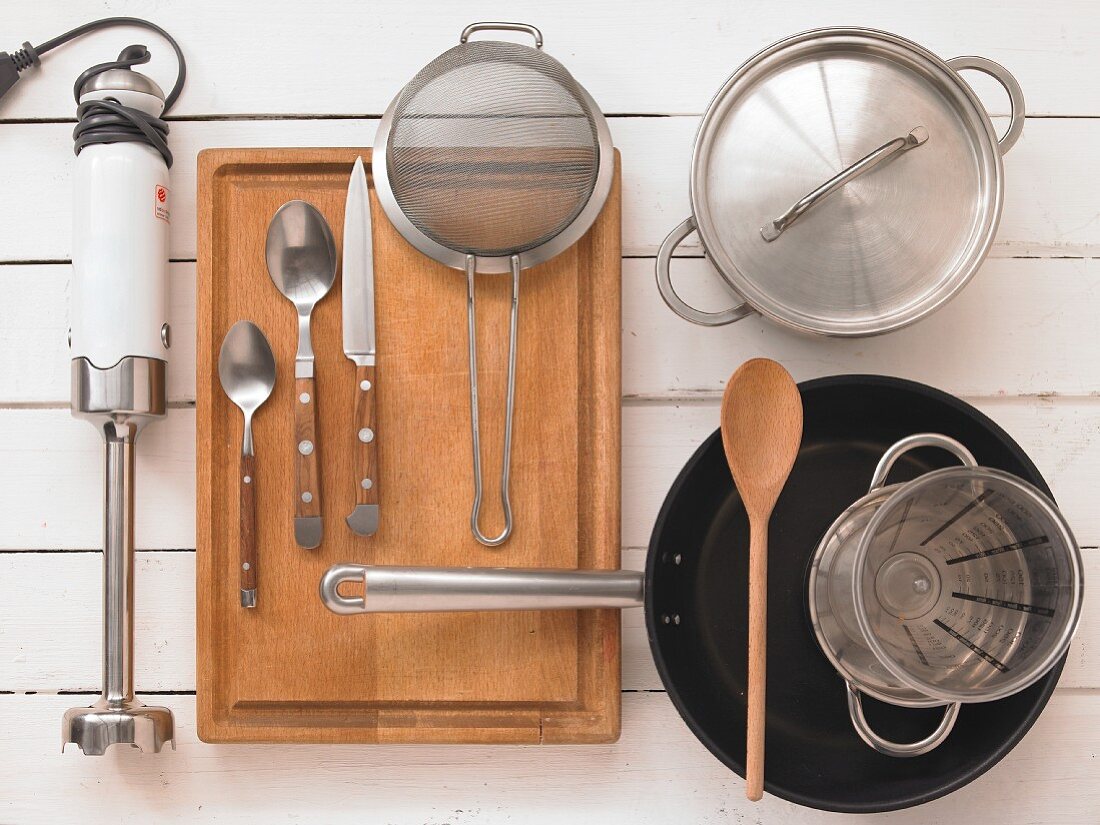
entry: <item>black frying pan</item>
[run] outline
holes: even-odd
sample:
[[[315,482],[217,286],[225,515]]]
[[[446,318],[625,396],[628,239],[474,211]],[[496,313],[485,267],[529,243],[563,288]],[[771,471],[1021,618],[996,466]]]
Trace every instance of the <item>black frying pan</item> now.
[[[798,458],[772,517],[769,534],[766,791],[798,804],[840,812],[871,812],[905,808],[937,798],[973,780],[1003,757],[1029,729],[1048,700],[1065,660],[1029,689],[998,702],[964,705],[946,742],[924,756],[903,759],[881,755],[862,742],[850,725],[844,684],[818,647],[807,613],[807,570],[819,540],[838,515],[865,493],[882,452],[899,439],[920,432],[938,432],[963,442],[982,465],[1015,473],[1049,495],[1047,486],[1029,459],[1003,430],[970,406],[946,394],[912,382],[873,376],[842,376],[801,383],[805,430]],[[336,613],[622,607],[644,604],[650,643],[659,673],[674,704],[697,737],[727,766],[744,776],[747,648],[747,518],[725,460],[719,430],[698,448],[672,486],[655,524],[644,575],[632,572],[380,567],[349,564],[332,566],[320,584],[322,602]],[[896,742],[920,739],[937,726],[943,709],[896,708],[865,697],[865,710],[873,729]],[[900,458],[890,480],[904,481],[952,461],[942,450],[916,450]],[[345,579],[364,583],[365,596],[343,596],[337,589]]]
[[[938,798],[972,781],[999,761],[1027,732],[1051,696],[1065,660],[1029,689],[997,702],[964,705],[948,740],[925,756],[902,759],[878,754],[859,739],[849,720],[844,683],[821,652],[810,623],[807,606],[807,572],[818,541],[839,514],[865,493],[881,453],[900,438],[919,432],[937,432],[956,438],[971,450],[980,464],[1014,473],[1050,495],[1042,476],[1016,443],[985,415],[952,396],[913,382],[877,376],[837,376],[799,384],[804,406],[804,433],[799,455],[772,517],[769,536],[766,791],[801,805],[839,812],[879,812],[912,806]],[[747,609],[747,519],[724,458],[720,432],[714,432],[691,457],[670,490],[653,530],[646,569],[646,617],[650,642],[659,673],[677,709],[700,740],[729,768],[744,776]],[[942,717],[942,708],[898,708],[864,698],[871,727],[894,741],[915,741],[933,730]],[[895,466],[890,481],[905,481],[954,461],[945,452],[929,449],[906,454]]]

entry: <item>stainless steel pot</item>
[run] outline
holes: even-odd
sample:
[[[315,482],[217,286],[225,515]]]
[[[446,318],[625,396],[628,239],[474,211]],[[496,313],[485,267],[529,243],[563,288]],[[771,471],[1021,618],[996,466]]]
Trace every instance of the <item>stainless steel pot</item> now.
[[[1078,544],[1060,511],[1041,491],[1013,474],[978,465],[972,453],[954,438],[926,432],[899,440],[885,452],[872,477],[869,493],[848,508],[826,532],[815,552],[808,581],[810,618],[821,649],[845,681],[852,724],[863,741],[882,754],[898,757],[920,756],[939,746],[951,731],[962,704],[999,700],[1026,689],[1047,674],[1064,656],[1080,620],[1083,589],[1082,561]],[[916,742],[894,742],[876,733],[864,717],[861,694],[901,707],[945,706],[943,719],[934,731]],[[909,482],[885,485],[896,461],[914,449],[937,447],[954,455],[963,465],[930,471]]]
[[[658,288],[668,306],[685,319],[708,327],[727,324],[756,312],[799,331],[835,336],[867,336],[894,330],[923,318],[954,296],[973,275],[987,255],[998,226],[1003,201],[1003,156],[1019,138],[1024,124],[1024,99],[1018,82],[1000,64],[975,56],[945,61],[915,43],[885,32],[855,28],[826,28],[788,37],[755,55],[727,80],[707,109],[698,132],[691,165],[690,191],[693,214],[668,234],[655,263]],[[693,232],[738,303],[723,312],[704,312],[687,304],[677,294],[669,277],[673,250]],[[973,69],[992,76],[1007,90],[1011,106],[1010,126],[999,140],[980,100],[958,72]]]

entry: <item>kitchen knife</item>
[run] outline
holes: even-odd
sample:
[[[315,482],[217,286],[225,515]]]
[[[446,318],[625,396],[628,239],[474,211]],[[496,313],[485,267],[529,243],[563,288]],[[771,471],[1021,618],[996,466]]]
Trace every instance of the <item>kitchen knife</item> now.
[[[348,525],[357,534],[367,536],[375,533],[379,524],[377,443],[376,432],[376,346],[373,253],[368,185],[363,162],[360,156],[356,161],[351,174],[346,202],[343,240],[342,315],[344,353],[356,366],[356,385],[352,436],[356,494],[354,511],[345,518]]]

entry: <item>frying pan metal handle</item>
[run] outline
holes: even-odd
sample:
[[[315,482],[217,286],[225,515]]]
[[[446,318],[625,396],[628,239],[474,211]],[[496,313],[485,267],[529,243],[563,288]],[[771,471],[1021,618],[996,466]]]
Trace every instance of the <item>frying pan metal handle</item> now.
[[[1025,121],[1025,104],[1021,86],[1012,74],[1000,64],[990,59],[974,56],[963,56],[947,60],[947,64],[953,71],[974,70],[986,74],[996,80],[1008,93],[1010,104],[1010,119],[1008,128],[997,142],[1002,155],[1007,153],[1017,141],[1022,133]]]
[[[923,447],[938,447],[952,453],[964,466],[972,468],[977,467],[978,463],[970,451],[958,441],[945,435],[933,433],[923,433],[909,436],[898,441],[885,452],[877,465],[869,489],[870,493],[883,487],[890,472],[897,460],[908,451]]]
[[[955,703],[945,706],[944,715],[936,729],[925,738],[911,743],[899,743],[883,738],[870,727],[863,713],[860,691],[850,682],[846,682],[848,691],[848,706],[853,726],[862,740],[875,750],[886,755],[896,757],[912,757],[925,754],[939,746],[952,730],[961,707],[961,703]]]
[[[460,44],[465,44],[474,32],[486,30],[526,32],[533,37],[536,48],[541,49],[543,44],[543,38],[540,30],[534,26],[529,24],[510,22],[479,22],[466,26],[460,35]]]
[[[320,583],[320,598],[328,609],[342,615],[365,613],[498,611],[507,610],[549,610],[635,607],[643,604],[644,574],[633,571],[594,571],[508,568],[448,568],[375,566],[346,563],[335,565],[326,572]],[[363,596],[343,595],[339,587],[346,582],[355,582],[364,586]]]
[[[691,216],[674,228],[661,245],[656,262],[656,278],[659,291],[667,306],[684,319],[701,326],[722,326],[744,318],[754,311],[743,298],[741,303],[721,312],[707,312],[691,306],[682,300],[676,292],[672,284],[670,270],[673,251],[686,237],[696,231],[697,225],[695,218]]]

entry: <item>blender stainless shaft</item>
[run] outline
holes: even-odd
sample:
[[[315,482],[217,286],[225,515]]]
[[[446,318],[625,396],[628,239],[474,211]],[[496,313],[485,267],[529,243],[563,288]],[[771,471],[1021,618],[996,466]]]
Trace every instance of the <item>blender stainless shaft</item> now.
[[[93,707],[69,709],[64,716],[62,747],[71,742],[78,744],[86,755],[102,755],[110,744],[126,744],[157,753],[166,742],[174,739],[173,715],[169,708],[144,705],[133,696],[133,605],[135,440],[147,422],[165,414],[165,362],[160,359],[127,357],[111,368],[100,370],[83,357],[72,360],[72,403],[74,416],[88,420],[100,430],[105,440],[104,497],[103,629],[103,693]]]
[[[103,697],[110,703],[125,703],[133,700],[133,577],[134,547],[133,537],[135,456],[133,435],[124,429],[120,432],[113,426],[105,429],[104,565],[103,570],[104,610],[103,643]]]

